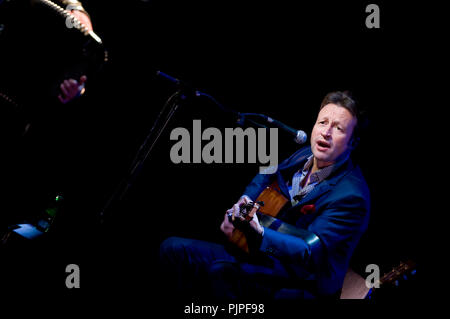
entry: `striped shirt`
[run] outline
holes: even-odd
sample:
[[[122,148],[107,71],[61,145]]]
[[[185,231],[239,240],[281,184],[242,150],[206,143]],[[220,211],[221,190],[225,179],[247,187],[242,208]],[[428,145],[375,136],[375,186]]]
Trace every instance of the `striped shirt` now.
[[[335,166],[335,164],[330,165],[319,170],[311,174],[308,185],[302,187],[302,183],[312,169],[314,157],[315,156],[311,155],[301,170],[297,171],[293,176],[291,185],[288,187],[292,205],[294,206],[306,195],[313,190],[315,186],[316,186],[325,179],[331,174]]]

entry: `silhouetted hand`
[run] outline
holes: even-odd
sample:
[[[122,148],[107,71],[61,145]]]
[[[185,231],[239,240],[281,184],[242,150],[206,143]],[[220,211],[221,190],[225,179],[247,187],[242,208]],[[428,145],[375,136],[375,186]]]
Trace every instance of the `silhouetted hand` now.
[[[84,75],[80,77],[79,81],[73,79],[69,79],[65,80],[60,84],[61,94],[58,95],[58,99],[59,99],[61,103],[65,104],[69,102],[75,98],[83,94],[85,89],[84,85],[87,79],[88,78]]]

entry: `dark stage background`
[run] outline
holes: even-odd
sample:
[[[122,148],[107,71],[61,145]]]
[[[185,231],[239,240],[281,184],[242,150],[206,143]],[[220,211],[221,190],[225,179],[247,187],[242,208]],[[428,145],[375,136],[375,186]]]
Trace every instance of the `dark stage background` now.
[[[14,278],[33,287],[78,294],[64,289],[65,265],[75,263],[81,267],[81,291],[105,295],[143,298],[154,288],[159,244],[171,235],[221,241],[219,226],[225,211],[234,204],[247,184],[258,171],[258,164],[173,164],[168,156],[174,141],[170,141],[169,134],[176,127],[184,127],[192,132],[192,119],[201,119],[203,127],[236,127],[236,118],[223,112],[209,99],[189,96],[181,105],[146,161],[143,169],[123,201],[114,203],[106,212],[103,225],[99,224],[98,215],[118,184],[126,175],[135,154],[148,133],[164,103],[176,89],[171,83],[155,76],[156,69],[185,81],[192,87],[209,94],[224,105],[237,111],[263,113],[310,134],[321,101],[325,94],[334,90],[349,90],[367,113],[370,124],[355,155],[371,189],[372,207],[370,226],[352,260],[353,268],[363,275],[367,264],[378,264],[383,274],[400,262],[411,259],[418,263],[422,247],[419,239],[420,213],[426,208],[420,198],[417,165],[426,159],[418,148],[423,142],[419,134],[411,138],[411,131],[421,119],[416,110],[421,101],[426,71],[423,53],[417,50],[418,44],[433,40],[421,31],[421,24],[407,24],[418,13],[405,5],[394,5],[387,1],[377,2],[381,9],[381,29],[366,29],[365,24],[367,2],[317,2],[313,3],[238,1],[121,1],[82,1],[91,16],[96,33],[102,37],[109,54],[109,62],[88,84],[85,96],[73,105],[60,106],[70,108],[71,116],[62,120],[67,131],[60,150],[54,150],[66,163],[61,173],[66,177],[61,184],[66,198],[65,223],[45,240],[33,244],[33,258],[28,259],[39,271],[30,270],[29,263],[22,271],[26,279]],[[298,147],[285,132],[279,131],[279,161],[294,152]],[[396,289],[394,298],[412,298],[418,293],[415,283],[405,289]]]

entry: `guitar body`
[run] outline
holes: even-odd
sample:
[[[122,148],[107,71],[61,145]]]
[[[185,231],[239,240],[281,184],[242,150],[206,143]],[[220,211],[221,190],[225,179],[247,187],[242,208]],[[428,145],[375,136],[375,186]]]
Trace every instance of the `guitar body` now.
[[[280,191],[277,182],[275,182],[270,186],[266,187],[266,189],[260,194],[256,200],[256,202],[262,201],[265,204],[258,210],[262,213],[269,216],[276,217],[281,210],[288,201],[288,200]]]
[[[272,217],[276,217],[281,210],[288,201],[288,199],[280,192],[279,187],[277,182],[274,182],[273,184],[267,187],[261,193],[256,200],[256,202],[262,202],[265,204],[258,209],[262,214],[267,215]],[[242,231],[238,229],[234,229],[233,233],[230,239],[230,241],[243,250],[249,252],[248,244],[246,237]]]

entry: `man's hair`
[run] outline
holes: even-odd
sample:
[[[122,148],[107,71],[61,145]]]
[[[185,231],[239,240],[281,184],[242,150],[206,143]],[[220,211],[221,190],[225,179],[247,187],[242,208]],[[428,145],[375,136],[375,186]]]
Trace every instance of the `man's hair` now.
[[[320,110],[325,106],[330,103],[335,104],[342,107],[346,109],[356,118],[357,122],[353,130],[352,137],[350,140],[354,148],[359,143],[361,132],[362,123],[361,122],[361,114],[359,110],[357,104],[351,95],[348,91],[338,91],[332,92],[327,94],[321,103]]]

